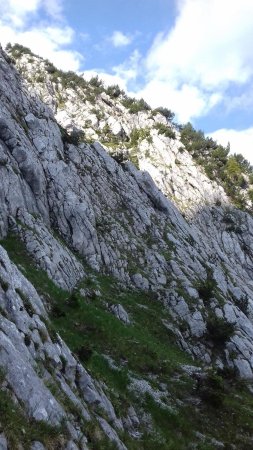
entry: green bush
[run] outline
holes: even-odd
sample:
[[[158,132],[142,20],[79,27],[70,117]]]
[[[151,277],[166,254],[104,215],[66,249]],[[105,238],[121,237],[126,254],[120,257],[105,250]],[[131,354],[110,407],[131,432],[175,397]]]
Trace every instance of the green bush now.
[[[208,302],[213,296],[214,295],[214,291],[217,287],[217,284],[213,277],[213,273],[211,269],[207,267],[207,276],[205,280],[201,280],[196,284],[196,288],[198,292],[200,297],[204,302]]]
[[[150,133],[150,129],[147,127],[145,128],[134,128],[131,133],[130,135],[130,139],[128,145],[130,147],[136,147],[141,141],[145,139],[150,143],[152,143],[152,138]]]
[[[49,61],[46,61],[45,69],[47,73],[48,72],[50,74],[52,74],[57,72],[57,68]]]
[[[93,77],[89,80],[89,84],[94,87],[98,88],[103,87],[103,81],[99,79],[98,75],[97,75]]]
[[[80,144],[80,143],[84,141],[84,132],[81,130],[73,131],[70,135],[65,128],[63,128],[59,123],[58,125],[60,129],[62,140],[64,144],[71,144],[76,146]]]
[[[155,114],[159,113],[164,116],[167,120],[171,122],[174,119],[175,115],[172,111],[167,108],[161,107],[159,107],[153,110],[153,115],[157,115]]]
[[[249,310],[249,299],[247,294],[244,295],[238,299],[237,298],[233,298],[235,305],[246,315],[248,314]]]
[[[208,317],[207,322],[207,330],[206,335],[207,339],[209,339],[217,346],[224,346],[227,341],[234,335],[235,331],[235,324],[227,321],[224,318],[218,317],[214,314],[216,313],[211,312]]]
[[[128,110],[129,108],[129,112],[133,114],[142,111],[147,111],[151,109],[151,107],[142,99],[139,100],[134,98],[131,98],[125,95],[121,102]]]
[[[230,149],[229,143],[226,148],[220,145],[211,138],[206,138],[204,134],[201,130],[195,130],[189,122],[181,128],[181,141],[192,156],[199,165],[203,166],[207,176],[212,180],[215,180],[222,185],[226,193],[237,207],[245,210],[247,206],[245,194],[240,191],[247,189],[249,184],[253,179],[253,168],[247,160],[240,154],[229,155]],[[250,200],[251,198],[251,194],[249,194]]]
[[[105,92],[112,98],[118,98],[120,95],[124,95],[124,91],[120,89],[121,88],[117,85],[112,85],[108,87],[107,87]]]
[[[34,56],[38,56],[34,54],[33,54],[31,50],[28,48],[17,43],[16,43],[13,45],[12,46],[9,42],[6,46],[6,51],[11,54],[14,58],[21,58],[21,56],[26,54],[29,55]]]
[[[219,408],[223,406],[225,395],[225,387],[224,383],[223,378],[219,375],[214,370],[210,370],[206,377],[204,377],[198,380],[197,390],[202,400],[209,405],[216,408]]]
[[[171,139],[175,139],[176,137],[175,133],[172,128],[164,124],[160,123],[156,123],[154,126],[154,128],[158,130],[158,134],[162,134],[166,137],[170,138]]]
[[[249,189],[251,190],[248,190],[248,195],[251,202],[253,202],[253,189]]]

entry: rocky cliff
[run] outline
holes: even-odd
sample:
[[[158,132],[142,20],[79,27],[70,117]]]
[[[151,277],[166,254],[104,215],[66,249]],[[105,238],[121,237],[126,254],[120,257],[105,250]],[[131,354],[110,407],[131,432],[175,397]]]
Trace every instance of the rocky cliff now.
[[[152,111],[144,102],[128,100],[115,87],[104,89],[98,79],[87,82],[75,74],[59,72],[48,62],[17,46],[9,55],[0,50],[0,174],[1,178],[0,211],[0,362],[1,448],[62,449],[120,449],[251,448],[253,403],[250,395],[253,376],[253,249],[252,245],[253,221],[249,213],[235,208],[220,185],[210,180],[182,144],[178,128],[158,111]]]

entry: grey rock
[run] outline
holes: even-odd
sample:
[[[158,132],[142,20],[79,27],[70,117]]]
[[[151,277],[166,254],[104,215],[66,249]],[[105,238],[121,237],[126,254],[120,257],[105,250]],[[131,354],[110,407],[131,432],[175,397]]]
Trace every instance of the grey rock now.
[[[241,359],[236,359],[233,361],[235,366],[238,370],[240,377],[244,379],[252,379],[252,368],[249,363],[248,361]]]
[[[46,450],[44,446],[41,442],[37,441],[34,441],[31,446],[30,450]]]
[[[66,446],[66,450],[79,450],[79,447],[72,441],[68,441],[67,445]]]
[[[16,396],[25,406],[30,416],[37,420],[42,420],[46,421],[50,420],[52,424],[59,424],[63,417],[64,413],[61,407],[49,391],[38,377],[33,368],[26,354],[26,350],[25,345],[22,353],[19,352],[14,346],[10,339],[2,332],[0,332],[1,339],[0,360],[0,366],[4,368],[6,372],[6,378]]]
[[[127,448],[119,438],[116,432],[115,431],[109,424],[106,420],[101,417],[99,417],[97,418],[105,434],[110,440],[110,441],[115,442],[116,445],[119,450],[127,450]]]
[[[148,280],[141,275],[142,274],[137,273],[132,276],[132,279],[134,283],[137,287],[141,289],[146,290],[149,288],[149,284]]]
[[[204,333],[206,330],[206,326],[202,316],[200,312],[198,311],[197,311],[192,315],[186,318],[186,319],[189,324],[191,331],[192,336],[201,337]]]
[[[140,421],[139,420],[136,412],[133,406],[130,406],[128,409],[128,417],[131,422],[132,426],[134,427],[138,427],[140,425]]]
[[[109,310],[120,320],[124,323],[126,324],[130,324],[131,322],[128,314],[121,304],[117,304],[115,305],[111,305],[109,306]]]
[[[0,450],[8,450],[8,447],[6,438],[4,434],[2,432],[0,435]]]

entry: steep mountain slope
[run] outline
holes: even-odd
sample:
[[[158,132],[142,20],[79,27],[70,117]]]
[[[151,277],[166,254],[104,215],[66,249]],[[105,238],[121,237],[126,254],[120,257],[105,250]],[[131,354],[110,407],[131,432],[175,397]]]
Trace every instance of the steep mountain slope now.
[[[162,114],[150,111],[144,102],[130,103],[130,110],[120,102],[114,91],[102,92],[98,79],[89,84],[72,74],[74,86],[63,86],[69,76],[60,74],[47,62],[24,51],[19,54],[17,66],[25,78],[21,78],[9,57],[1,50],[0,69],[0,172],[2,180],[0,218],[0,325],[1,335],[0,360],[2,389],[0,403],[5,410],[15,411],[0,419],[3,447],[16,448],[19,442],[26,448],[115,448],[212,448],[235,444],[240,448],[250,448],[253,428],[252,423],[253,404],[250,393],[238,379],[251,381],[253,377],[252,240],[253,226],[252,216],[232,206],[222,187],[209,179],[182,145],[178,131]],[[18,417],[22,425],[15,430],[12,423]],[[23,405],[25,415],[21,414],[18,405]],[[229,409],[235,416],[231,425]]]

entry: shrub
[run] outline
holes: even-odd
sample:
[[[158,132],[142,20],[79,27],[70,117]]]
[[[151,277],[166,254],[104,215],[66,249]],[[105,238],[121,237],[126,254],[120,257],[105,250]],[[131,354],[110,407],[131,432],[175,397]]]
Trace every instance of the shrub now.
[[[99,79],[98,75],[97,75],[93,77],[89,80],[89,84],[94,87],[98,88],[103,87],[103,81]]]
[[[140,142],[141,141],[145,139],[150,143],[152,143],[152,138],[150,133],[150,129],[147,127],[145,128],[134,128],[131,133],[130,136],[129,147],[137,147]]]
[[[13,45],[12,46],[9,42],[6,46],[6,51],[10,53],[11,53],[14,58],[19,58],[23,55],[25,54],[33,56],[35,56],[30,49],[26,47],[16,43]]]
[[[7,293],[7,291],[9,287],[9,286],[8,282],[7,282],[0,278],[0,283],[1,287],[5,293],[6,291]]]
[[[46,73],[47,71],[50,74],[56,73],[57,71],[56,67],[50,62],[48,61],[45,66]]]
[[[160,123],[156,123],[154,126],[154,128],[158,130],[158,134],[162,134],[166,137],[170,138],[171,139],[175,139],[176,137],[175,132],[168,126],[164,124]]]
[[[206,138],[204,134],[201,130],[196,131],[189,122],[181,128],[181,141],[199,165],[203,166],[206,174],[210,179],[218,181],[223,187],[226,193],[237,207],[241,209],[247,209],[248,205],[246,200],[247,196],[240,191],[248,189],[248,185],[253,182],[253,168],[249,162],[240,154],[230,154],[230,148],[229,144],[225,147],[219,145],[211,138]],[[247,195],[252,202],[253,195],[248,190]]]
[[[213,407],[218,408],[222,407],[224,401],[225,395],[225,387],[224,383],[223,378],[214,371],[210,370],[206,377],[199,379],[198,382],[197,389],[202,400],[204,401]]]
[[[125,95],[121,102],[123,105],[124,106],[130,110],[128,111],[132,114],[137,113],[141,111],[147,111],[151,109],[151,107],[142,99],[138,100],[134,98],[129,97]]]
[[[167,108],[161,107],[157,107],[159,108],[156,108],[153,112],[154,115],[158,113],[162,114],[167,120],[168,121],[172,121],[174,119],[175,115],[172,111]]]
[[[207,330],[206,334],[207,338],[212,340],[217,346],[224,346],[227,341],[234,335],[235,329],[235,324],[233,323],[227,322],[224,318],[218,317],[213,312],[209,314],[209,316],[207,320]]]
[[[43,83],[45,81],[45,77],[41,74],[38,74],[35,80],[37,83]]]
[[[214,293],[214,291],[217,286],[217,284],[213,277],[213,273],[211,269],[207,268],[207,276],[205,280],[201,280],[197,283],[196,288],[200,296],[204,302],[209,301],[212,297]]]
[[[121,88],[117,85],[112,85],[108,87],[107,87],[105,92],[110,96],[110,97],[115,98],[119,97],[120,95],[124,95],[124,91],[120,89]]]
[[[251,202],[253,203],[253,189],[251,189],[248,191],[248,195]]]
[[[75,130],[70,134],[68,134],[67,130],[64,128],[59,124],[58,125],[60,129],[60,130],[63,143],[71,144],[76,146],[80,144],[80,143],[84,141],[84,132],[81,130]]]
[[[27,347],[29,347],[31,344],[31,338],[27,333],[24,338],[24,342]]]
[[[235,305],[246,315],[248,314],[249,310],[249,299],[247,293],[238,299],[237,298],[233,298]]]
[[[78,358],[83,362],[86,362],[92,357],[93,353],[93,349],[87,344],[88,345],[81,346],[77,351]]]

